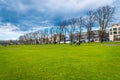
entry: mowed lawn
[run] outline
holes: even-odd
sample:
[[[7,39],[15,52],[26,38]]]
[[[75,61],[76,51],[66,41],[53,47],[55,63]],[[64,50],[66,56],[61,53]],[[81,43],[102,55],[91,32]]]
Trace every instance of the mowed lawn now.
[[[3,47],[5,46],[0,46],[0,80],[120,80],[120,43],[101,43],[103,44],[97,43],[92,43],[88,44],[82,44],[81,46],[71,45],[73,46],[66,44],[65,46],[64,44],[58,45],[60,44],[54,45],[23,45],[11,46]]]

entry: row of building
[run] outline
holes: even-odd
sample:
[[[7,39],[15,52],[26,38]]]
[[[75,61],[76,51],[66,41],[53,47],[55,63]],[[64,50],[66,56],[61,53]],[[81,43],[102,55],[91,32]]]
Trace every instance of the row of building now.
[[[112,41],[120,41],[120,24],[114,24],[114,26],[113,24],[111,28],[110,26],[109,33],[109,40]]]
[[[120,24],[115,24],[111,26],[109,30],[107,30],[106,35],[106,37],[104,41],[120,41]],[[65,43],[64,42],[64,40],[63,40],[60,42],[60,36],[58,35],[54,35],[53,37],[49,39],[44,39],[43,37],[42,41],[40,40],[32,40],[26,41],[27,44],[31,43],[36,44],[41,44],[39,43],[44,42],[42,44],[46,43],[50,43],[50,41],[54,41],[54,37],[56,37],[55,42],[60,43]],[[94,42],[99,42],[100,41],[99,38],[99,30],[94,30],[90,33],[92,33],[91,36],[91,41]],[[8,45],[13,44],[21,44],[21,41],[17,40],[13,41],[0,41],[0,44],[3,45],[10,44]],[[82,32],[81,37],[81,41],[83,42],[87,42],[87,32]],[[75,40],[73,41],[77,40],[77,34],[78,36],[77,32],[75,35],[74,33],[74,38]],[[70,43],[70,41],[68,37],[66,39],[66,43]],[[63,35],[62,37],[64,37]]]
[[[107,30],[106,31],[105,36],[106,36],[104,40],[105,41],[110,41],[111,42],[116,41],[120,41],[120,24],[114,24]],[[91,31],[91,41],[95,42],[99,42],[100,41],[99,38],[99,30],[95,30]],[[82,32],[81,37],[81,41],[83,42],[87,42],[88,41],[87,38],[87,32]],[[78,33],[74,34],[74,39],[77,40],[78,36],[77,38],[78,34],[76,34]],[[58,34],[56,41],[57,39],[57,43],[59,40],[59,36]],[[69,39],[67,36],[67,40],[69,43]]]

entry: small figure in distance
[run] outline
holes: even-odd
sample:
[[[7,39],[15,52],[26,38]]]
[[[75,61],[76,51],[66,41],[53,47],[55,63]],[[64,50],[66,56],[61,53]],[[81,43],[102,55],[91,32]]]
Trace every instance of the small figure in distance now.
[[[81,41],[77,41],[77,44],[78,46],[81,45],[82,42]]]

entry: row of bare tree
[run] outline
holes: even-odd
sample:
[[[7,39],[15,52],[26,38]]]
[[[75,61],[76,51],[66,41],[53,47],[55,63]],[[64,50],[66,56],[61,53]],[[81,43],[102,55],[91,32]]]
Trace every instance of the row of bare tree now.
[[[83,31],[87,30],[87,36],[88,42],[92,42],[89,40],[91,40],[91,36],[93,28],[94,27],[98,29],[99,31],[99,41],[102,43],[106,37],[106,31],[108,26],[109,28],[109,25],[113,17],[113,15],[115,10],[116,9],[110,6],[103,6],[105,7],[101,7],[96,10],[92,10],[88,11],[86,16],[84,17],[77,18],[73,18],[68,20],[61,21],[58,26],[49,28],[46,28],[46,29],[31,33],[26,34],[22,36],[19,37],[20,41],[26,44],[44,44],[55,43],[53,44],[60,43],[62,40],[65,44],[67,39],[67,36],[69,36],[70,43],[72,44],[75,40],[79,42],[81,41],[82,30]],[[75,36],[77,33],[77,39]]]

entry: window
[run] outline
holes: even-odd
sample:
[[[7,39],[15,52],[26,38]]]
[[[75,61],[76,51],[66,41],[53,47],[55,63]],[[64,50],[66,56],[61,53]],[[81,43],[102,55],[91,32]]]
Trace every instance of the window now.
[[[114,34],[117,34],[117,32],[114,32]]]
[[[120,39],[120,36],[117,37]]]
[[[112,31],[112,29],[109,30]]]
[[[117,29],[120,30],[120,27]]]
[[[114,37],[114,41],[120,41],[120,35],[115,35]]]
[[[113,28],[113,30],[117,30],[117,28]]]
[[[112,32],[110,32],[110,35],[112,35]]]

